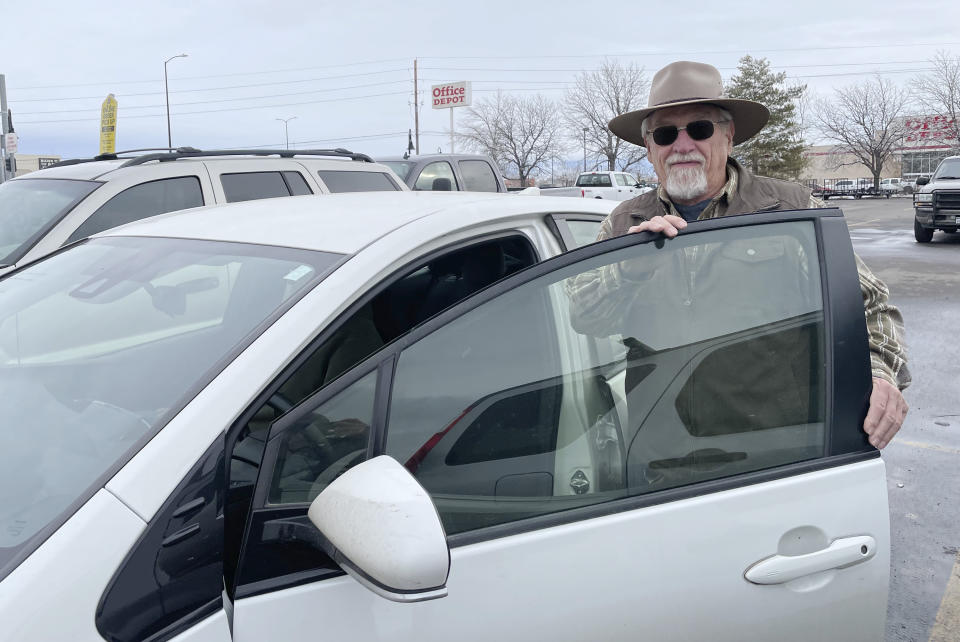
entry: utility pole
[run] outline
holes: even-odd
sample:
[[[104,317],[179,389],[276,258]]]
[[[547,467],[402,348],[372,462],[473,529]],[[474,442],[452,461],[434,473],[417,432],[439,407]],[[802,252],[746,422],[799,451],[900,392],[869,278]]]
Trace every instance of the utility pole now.
[[[415,124],[415,143],[416,153],[418,156],[420,152],[419,141],[419,105],[418,82],[418,62],[416,58],[414,61],[414,102]]]
[[[2,121],[2,125],[0,133],[0,183],[7,181],[6,170],[6,160],[7,156],[6,143],[6,135],[8,132],[8,124],[7,120],[8,110],[5,82],[5,75],[0,73],[0,121]]]

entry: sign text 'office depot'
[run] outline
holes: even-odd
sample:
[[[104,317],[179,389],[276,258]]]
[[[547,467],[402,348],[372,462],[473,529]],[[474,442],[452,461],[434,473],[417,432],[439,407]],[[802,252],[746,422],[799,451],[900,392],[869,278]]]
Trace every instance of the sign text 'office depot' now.
[[[431,86],[432,107],[435,109],[442,109],[455,107],[470,106],[472,102],[472,91],[470,81],[462,81]]]

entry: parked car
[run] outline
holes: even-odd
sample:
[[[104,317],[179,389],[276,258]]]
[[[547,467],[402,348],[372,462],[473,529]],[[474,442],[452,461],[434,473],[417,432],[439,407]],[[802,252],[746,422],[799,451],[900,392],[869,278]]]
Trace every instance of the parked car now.
[[[624,201],[654,189],[640,182],[635,176],[626,172],[604,171],[582,172],[578,177],[574,187],[557,188],[544,192],[546,195],[555,196],[576,197]]]
[[[900,177],[894,178],[885,178],[880,180],[880,190],[888,199],[891,195],[900,194],[903,190],[903,184]]]
[[[182,148],[178,150],[130,156],[112,155],[91,159],[63,161],[53,166],[0,184],[0,273],[31,261],[69,243],[110,228],[161,213],[205,205],[274,197],[354,191],[398,191],[406,189],[389,168],[373,162],[368,156],[343,150],[201,150]]]
[[[411,189],[417,191],[463,191],[486,192],[508,192],[507,185],[496,163],[489,156],[469,154],[431,154],[427,155],[400,157],[384,157],[377,160],[392,169],[405,183]]]
[[[915,209],[914,232],[916,241],[922,243],[930,243],[936,230],[952,233],[960,233],[960,156],[952,156],[941,160],[931,179],[919,177],[916,182],[917,188],[913,195]]]
[[[4,276],[0,287],[0,620],[5,637],[22,642],[74,639],[211,641],[280,640],[408,641],[549,639],[558,641],[675,640],[880,640],[885,627],[890,547],[885,465],[860,428],[871,370],[862,303],[850,238],[839,210],[761,213],[692,223],[674,239],[638,233],[572,249],[570,220],[597,227],[616,202],[471,194],[377,193],[251,201],[159,216],[98,234]],[[578,275],[638,262],[651,269],[659,298],[643,290],[646,280],[623,282],[620,292],[640,306],[612,332],[575,327],[567,285]],[[689,278],[671,269],[678,252],[712,260],[703,300],[671,298]],[[737,402],[719,407],[709,401],[722,389]]]
[[[832,197],[850,196],[856,199],[859,199],[865,196],[877,196],[879,193],[874,187],[872,179],[861,178],[859,179],[841,179],[834,181],[825,181],[825,185],[821,192],[821,196],[825,201]]]

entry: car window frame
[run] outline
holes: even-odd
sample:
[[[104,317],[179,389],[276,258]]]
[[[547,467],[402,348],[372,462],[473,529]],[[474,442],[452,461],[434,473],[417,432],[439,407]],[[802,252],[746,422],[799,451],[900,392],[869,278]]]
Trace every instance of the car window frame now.
[[[562,247],[564,251],[571,251],[579,248],[567,221],[574,221],[601,222],[607,218],[608,215],[587,213],[552,213],[545,216],[544,219],[548,227]]]
[[[824,321],[825,411],[823,452],[816,458],[644,494],[639,494],[447,536],[451,548],[679,501],[874,459],[880,456],[861,428],[869,400],[871,379],[867,333],[852,245],[843,215],[839,208],[768,212],[716,218],[693,223],[680,234],[703,234],[722,229],[798,221],[812,221],[818,249]],[[661,247],[664,242],[662,235],[645,232],[617,237],[578,248],[525,268],[464,299],[391,342],[350,369],[336,381],[302,401],[303,412],[308,412],[376,369],[378,373],[374,419],[369,432],[368,457],[385,453],[391,393],[395,382],[397,360],[406,349],[493,299],[546,275],[634,245],[650,244]],[[385,279],[381,286],[370,290],[319,335],[242,415],[230,432],[242,426],[322,340],[331,335],[351,314],[394,281]],[[237,587],[235,600],[319,580],[316,573],[306,571]],[[248,536],[254,512],[271,509],[264,504],[271,476],[264,473],[266,466],[262,464],[245,526],[244,540]],[[422,257],[390,275],[396,277],[426,260]],[[298,509],[305,513],[308,503],[284,505],[281,510]],[[241,561],[248,545],[245,540],[240,556]],[[321,572],[330,577],[329,568]]]
[[[237,417],[226,432],[225,445],[226,484],[230,483],[230,460],[240,433],[261,407],[267,403],[319,348],[323,345],[360,310],[380,294],[412,271],[452,252],[499,239],[521,238],[533,254],[533,268],[545,260],[542,249],[531,235],[518,228],[506,228],[461,239],[418,256],[394,270],[374,286],[355,299],[287,364]],[[291,410],[276,420],[275,425],[285,422],[294,414],[306,413],[322,404],[377,368],[383,368],[385,360],[390,362],[388,385],[382,385],[378,376],[376,395],[377,403],[384,397],[383,415],[378,415],[380,405],[374,407],[374,421],[370,428],[367,458],[385,448],[386,432],[375,428],[385,423],[388,410],[388,397],[393,374],[395,347],[412,334],[478,294],[478,292],[388,343],[352,366],[332,381],[298,402]],[[287,504],[279,506],[257,505],[266,498],[269,488],[261,488],[261,483],[269,484],[266,447],[261,457],[255,489],[247,510],[237,560],[224,560],[224,567],[230,566],[235,582],[226,588],[227,595],[237,599],[314,581],[316,573],[302,572],[287,581],[270,580],[246,585],[239,582],[243,558],[247,550],[252,518],[257,510],[284,512],[301,509],[308,504]],[[506,277],[502,281],[508,280],[530,268],[528,267]],[[501,282],[496,282],[479,292],[494,288]],[[321,575],[330,575],[330,570],[317,570]],[[272,425],[268,441],[273,435]]]
[[[197,174],[185,174],[174,176],[166,176],[154,179],[143,181],[122,189],[111,196],[92,212],[72,230],[63,244],[68,245],[83,239],[127,224],[139,222],[151,217],[198,207],[202,207],[208,204],[204,197],[202,182]],[[78,232],[88,224],[96,216],[114,201],[132,190],[141,189],[148,185],[154,185],[161,182],[178,180],[195,179],[201,201],[199,205],[193,205],[187,208],[180,208],[152,214],[122,223],[77,236]]]

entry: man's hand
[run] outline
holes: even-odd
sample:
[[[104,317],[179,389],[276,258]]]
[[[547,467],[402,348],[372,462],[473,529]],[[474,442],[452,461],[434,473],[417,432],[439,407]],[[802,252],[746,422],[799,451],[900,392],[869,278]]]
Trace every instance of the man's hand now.
[[[631,226],[628,230],[628,233],[634,233],[646,231],[655,233],[659,232],[670,238],[677,236],[678,230],[684,229],[688,224],[683,218],[673,215],[666,215],[664,216],[656,216],[635,226]]]
[[[881,450],[889,443],[900,428],[908,411],[908,407],[902,395],[896,386],[883,379],[873,377],[873,388],[870,399],[868,412],[864,422],[863,428],[869,437],[870,444]]]

